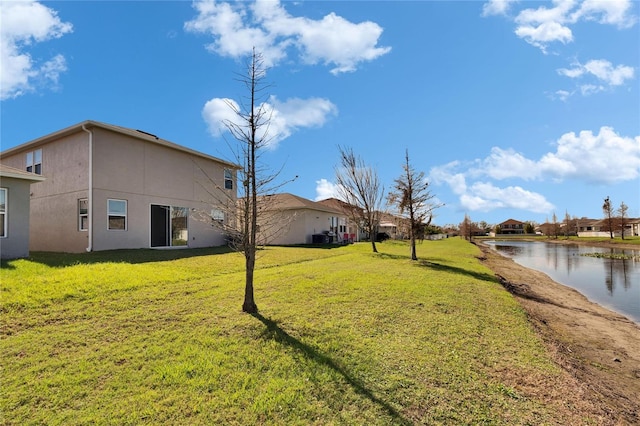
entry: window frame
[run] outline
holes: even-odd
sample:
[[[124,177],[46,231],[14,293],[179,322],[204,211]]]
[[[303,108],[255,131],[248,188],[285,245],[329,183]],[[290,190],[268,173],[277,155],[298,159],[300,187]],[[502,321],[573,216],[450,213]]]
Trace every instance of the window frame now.
[[[38,175],[42,175],[42,149],[40,148],[26,153],[25,163],[26,165],[25,170],[30,173],[33,173]]]
[[[224,181],[224,189],[227,190],[233,190],[233,185],[234,181],[233,176],[233,171],[230,169],[224,169],[223,175]]]
[[[123,199],[119,199],[107,198],[107,231],[128,231],[128,201]],[[111,217],[124,217],[124,228],[111,228],[110,221]],[[114,211],[112,212],[110,209],[110,201],[119,202],[124,202],[124,214]]]
[[[2,215],[2,234],[0,234],[0,238],[8,238],[8,192],[9,194],[8,188],[0,187],[0,192],[4,192],[4,210],[0,210],[0,215]]]
[[[80,198],[77,205],[78,209],[78,231],[81,232],[88,231],[88,225],[89,211],[88,198]],[[81,204],[83,201],[86,202],[86,212],[82,214]],[[86,221],[86,228],[83,228],[83,217]]]

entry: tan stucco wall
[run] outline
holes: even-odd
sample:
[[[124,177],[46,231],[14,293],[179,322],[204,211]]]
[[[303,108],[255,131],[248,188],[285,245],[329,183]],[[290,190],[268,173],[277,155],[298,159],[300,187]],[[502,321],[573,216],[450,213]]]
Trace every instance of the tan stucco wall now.
[[[22,179],[8,178],[0,178],[0,187],[7,189],[7,209],[6,213],[7,217],[7,222],[6,237],[0,239],[0,257],[3,259],[11,259],[25,257],[29,256],[29,204],[30,182]]]
[[[150,247],[150,214],[151,204],[157,204],[188,208],[190,212],[188,220],[189,247],[194,248],[220,245],[224,244],[224,236],[207,221],[201,219],[203,212],[210,212],[213,206],[230,194],[234,199],[236,191],[226,191],[224,196],[215,186],[222,188],[224,181],[224,165],[214,161],[194,156],[159,145],[101,129],[94,129],[94,164],[93,223],[93,250]],[[118,199],[127,200],[127,231],[107,230],[107,199]]]
[[[89,153],[88,142],[88,133],[80,132],[58,140],[22,151],[2,160],[6,165],[25,170],[26,153],[35,149],[42,149],[42,174],[47,180],[31,184],[30,241],[30,249],[34,251],[50,251],[81,252],[87,247],[87,232],[78,231],[77,199],[87,198]]]
[[[92,250],[100,250],[150,247],[150,204],[162,204],[189,208],[189,247],[204,247],[224,244],[224,237],[206,221],[199,220],[203,212],[209,212],[219,199],[226,198],[213,185],[223,188],[225,164],[97,127],[92,127],[93,137],[93,227]],[[89,245],[89,231],[78,231],[78,199],[89,198],[89,133],[80,130],[70,135],[2,158],[4,164],[24,170],[26,152],[38,148],[42,149],[42,171],[46,181],[32,184],[30,243],[33,251],[83,252]],[[107,202],[109,198],[127,200],[127,231],[107,230]],[[223,191],[235,199],[235,186],[233,191]],[[211,196],[203,186],[218,195]],[[212,176],[213,182],[206,175]]]
[[[330,230],[331,224],[331,216],[335,217],[338,215],[320,211],[305,209],[295,210],[297,211],[288,210],[282,213],[282,221],[288,223],[288,226],[282,228],[280,232],[272,238],[269,244],[276,245],[307,244],[312,243],[312,235],[322,233]]]

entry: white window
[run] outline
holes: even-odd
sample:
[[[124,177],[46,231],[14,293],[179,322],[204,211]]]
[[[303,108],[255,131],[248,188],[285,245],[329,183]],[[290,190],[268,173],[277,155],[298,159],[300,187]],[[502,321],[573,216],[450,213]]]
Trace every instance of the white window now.
[[[224,188],[227,189],[233,189],[233,175],[232,170],[228,169],[224,169]]]
[[[221,223],[223,223],[225,218],[224,211],[219,209],[212,209],[211,212],[211,216],[212,220]]]
[[[26,171],[32,173],[40,175],[42,174],[42,149],[39,149],[34,151],[26,153]]]
[[[88,199],[84,198],[78,200],[78,231],[88,231]]]
[[[0,188],[0,238],[3,238],[7,236],[7,188]]]
[[[108,230],[127,230],[127,200],[108,199]]]

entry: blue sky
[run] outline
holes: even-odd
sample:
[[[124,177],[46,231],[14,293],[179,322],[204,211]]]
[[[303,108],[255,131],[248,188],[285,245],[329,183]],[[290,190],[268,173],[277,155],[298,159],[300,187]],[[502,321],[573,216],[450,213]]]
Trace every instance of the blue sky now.
[[[283,167],[281,178],[300,176],[284,190],[313,200],[334,195],[334,168],[338,161],[337,145],[352,147],[368,164],[374,166],[388,189],[400,174],[406,148],[415,168],[426,173],[433,193],[444,206],[436,210],[435,224],[459,224],[467,213],[472,220],[494,224],[510,218],[543,222],[555,215],[602,217],[602,200],[608,195],[617,208],[623,200],[632,216],[640,217],[640,25],[640,3],[635,1],[412,1],[190,2],[185,1],[87,2],[1,2],[1,143],[4,150],[87,119],[143,130],[166,139],[224,159],[232,159],[220,120],[230,116],[222,100],[239,101],[247,93],[235,79],[253,45],[262,52],[269,67],[267,78],[277,138],[262,159],[275,169]]]

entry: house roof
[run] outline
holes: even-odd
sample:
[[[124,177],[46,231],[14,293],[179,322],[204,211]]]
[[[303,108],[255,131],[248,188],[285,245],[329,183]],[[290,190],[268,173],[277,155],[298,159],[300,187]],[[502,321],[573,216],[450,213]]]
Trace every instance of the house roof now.
[[[0,153],[0,157],[10,155],[35,148],[39,146],[68,135],[83,131],[83,129],[99,128],[125,135],[187,153],[196,156],[221,163],[231,168],[240,169],[239,165],[217,158],[164,139],[150,133],[141,130],[128,128],[96,121],[90,120],[86,120],[76,124],[41,137],[11,148]]]
[[[283,193],[279,194],[261,196],[259,202],[269,202],[268,210],[293,210],[306,209],[326,212],[338,215],[344,214],[341,211],[327,206],[321,203],[313,201],[288,193]]]
[[[337,211],[341,212],[346,215],[350,213],[355,210],[358,211],[363,209],[352,205],[336,198],[330,198],[322,200],[321,200],[316,203],[322,204]]]
[[[499,224],[499,225],[503,225],[510,224],[508,225],[515,224],[523,224],[525,223],[514,219],[509,219]]]
[[[40,182],[45,180],[45,177],[8,166],[0,164],[0,177],[12,178],[21,179],[34,182]]]

